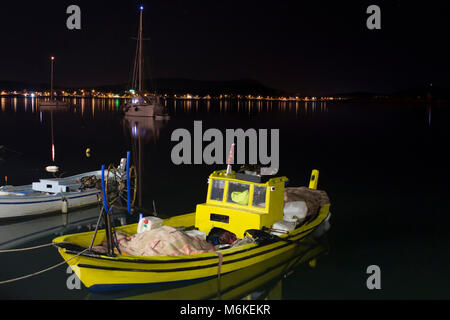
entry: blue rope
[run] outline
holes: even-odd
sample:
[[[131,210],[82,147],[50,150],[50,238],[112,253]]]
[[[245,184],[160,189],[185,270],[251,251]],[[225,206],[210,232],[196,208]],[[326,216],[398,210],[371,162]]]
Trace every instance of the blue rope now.
[[[106,199],[105,182],[105,166],[106,165],[102,164],[102,184],[103,202],[103,206],[105,210],[106,213],[108,213],[108,204],[106,203]]]
[[[130,166],[130,153],[128,150],[127,155],[126,169],[127,185],[127,209],[130,214],[131,209],[130,196],[130,174],[129,170]]]
[[[101,170],[101,182],[103,197],[103,201],[105,212],[108,213],[108,208],[106,196],[105,185],[104,173],[105,167],[106,166],[102,165]]]

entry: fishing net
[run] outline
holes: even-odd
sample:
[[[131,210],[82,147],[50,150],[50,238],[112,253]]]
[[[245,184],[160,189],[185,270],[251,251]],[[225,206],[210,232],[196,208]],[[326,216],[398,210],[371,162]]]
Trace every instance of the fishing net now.
[[[117,238],[121,252],[124,254],[139,256],[163,256],[186,255],[197,254],[209,252],[215,252],[215,246],[198,237],[193,237],[170,226],[163,226],[158,228],[129,236],[117,232]],[[102,251],[102,248],[94,247],[94,251]],[[101,246],[106,248],[106,242]]]

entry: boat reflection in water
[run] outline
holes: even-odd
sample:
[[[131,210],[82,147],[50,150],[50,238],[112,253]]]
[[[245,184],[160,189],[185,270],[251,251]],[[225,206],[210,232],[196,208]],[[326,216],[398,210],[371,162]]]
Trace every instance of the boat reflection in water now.
[[[137,206],[142,209],[143,204],[142,201],[142,192],[144,175],[143,176],[145,162],[143,159],[145,152],[145,145],[150,144],[157,144],[159,139],[160,131],[163,127],[165,127],[169,118],[167,117],[141,117],[127,116],[123,118],[123,125],[124,133],[129,132],[131,140],[131,149],[132,159],[137,169],[138,180],[137,197]]]
[[[47,104],[39,104],[38,106],[39,110],[49,112],[70,112],[71,110],[70,104],[68,102],[64,101],[57,101],[65,104],[57,104],[53,105]],[[27,106],[27,102],[25,100],[25,107]]]
[[[30,242],[36,242],[44,238],[51,236],[68,234],[74,232],[89,231],[94,229],[99,215],[100,208],[98,206],[91,208],[73,211],[66,214],[54,214],[17,221],[2,222],[0,225],[0,249],[4,249],[19,248]],[[112,215],[115,225],[122,225],[127,224],[130,217],[127,213],[116,211]]]
[[[292,249],[271,259],[234,272],[228,273],[209,280],[179,284],[169,284],[157,286],[143,287],[130,290],[106,292],[102,293],[89,293],[87,297],[91,299],[120,299],[143,300],[213,300],[217,299],[226,300],[244,299],[249,300],[260,300],[265,299],[278,300],[282,299],[282,282],[291,275],[304,263],[308,263],[310,267],[315,267],[318,258],[330,252],[326,233],[330,227],[329,222],[325,221],[315,232],[306,237]]]
[[[156,143],[158,142],[160,130],[165,127],[169,118],[165,117],[138,117],[128,116],[123,118],[123,126],[125,130],[129,131],[134,145],[136,141],[139,143],[138,148],[142,142],[147,143],[149,142]]]

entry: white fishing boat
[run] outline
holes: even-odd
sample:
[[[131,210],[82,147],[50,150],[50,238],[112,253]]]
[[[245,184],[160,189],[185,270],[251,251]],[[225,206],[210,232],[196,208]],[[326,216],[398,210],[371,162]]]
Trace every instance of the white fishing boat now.
[[[0,219],[24,217],[55,212],[66,212],[68,210],[97,204],[100,191],[97,184],[101,177],[101,171],[93,171],[63,178],[40,179],[40,181],[28,185],[16,186],[6,185],[0,187]]]
[[[130,90],[133,95],[131,100],[123,105],[122,109],[126,117],[130,116],[133,117],[149,117],[166,116],[165,107],[161,104],[159,95],[153,94],[144,94],[143,89],[143,72],[144,66],[143,53],[143,6],[140,6],[140,14],[139,29],[138,33],[136,54],[134,64],[132,85],[134,89]]]
[[[55,99],[54,100],[53,85],[53,78],[54,78],[53,74],[54,66],[53,68],[55,58],[53,57],[55,56],[51,56],[50,61],[51,59],[51,70],[50,89],[50,99],[48,100],[39,101],[39,106],[42,107],[52,108],[55,107],[69,107],[68,103],[64,101],[59,101]]]

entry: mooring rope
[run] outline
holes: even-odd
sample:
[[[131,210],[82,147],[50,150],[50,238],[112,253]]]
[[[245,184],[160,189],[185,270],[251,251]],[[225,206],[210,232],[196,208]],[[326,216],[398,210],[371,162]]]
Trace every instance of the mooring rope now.
[[[20,277],[2,281],[0,281],[0,285],[9,283],[21,280],[35,276],[51,270],[56,268],[83,254],[84,252],[89,251],[89,248],[86,248],[86,249],[78,253],[69,259],[61,262],[57,264],[42,270],[26,275]],[[31,249],[29,248],[24,248],[27,249]],[[31,248],[35,248],[37,247],[33,247]]]
[[[22,251],[26,251],[40,248],[49,246],[55,244],[53,243],[49,243],[45,244],[31,247],[24,248],[8,249],[4,250],[0,250],[0,253],[17,252]]]
[[[223,254],[220,252],[215,251],[215,252],[218,256],[218,266],[217,287],[218,299],[221,300],[221,288],[220,284],[221,272],[221,268],[223,261]]]

